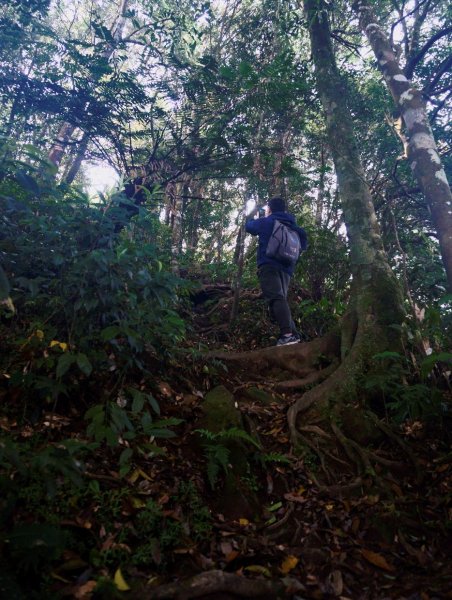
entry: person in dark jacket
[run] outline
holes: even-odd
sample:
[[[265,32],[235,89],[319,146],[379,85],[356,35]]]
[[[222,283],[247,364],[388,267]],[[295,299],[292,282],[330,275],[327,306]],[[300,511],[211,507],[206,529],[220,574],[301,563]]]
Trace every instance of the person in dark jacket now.
[[[247,220],[246,231],[252,235],[258,235],[257,263],[258,276],[263,294],[269,305],[270,315],[277,323],[280,329],[280,336],[277,342],[278,346],[298,343],[301,339],[292,318],[287,296],[290,280],[296,264],[286,265],[275,259],[266,256],[266,251],[269,240],[272,233],[275,220],[281,221],[299,234],[301,250],[305,250],[307,246],[307,237],[304,229],[297,226],[294,216],[286,212],[286,207],[284,199],[279,197],[275,197],[270,199],[265,208],[265,217]]]

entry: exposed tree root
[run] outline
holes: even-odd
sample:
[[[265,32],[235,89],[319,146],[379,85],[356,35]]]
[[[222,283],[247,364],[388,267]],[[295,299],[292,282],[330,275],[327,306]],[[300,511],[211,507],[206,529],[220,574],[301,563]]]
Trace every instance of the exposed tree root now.
[[[286,596],[285,586],[279,581],[267,581],[259,579],[248,579],[242,576],[217,570],[204,572],[184,581],[167,584],[153,589],[146,590],[142,589],[136,598],[142,600],[188,600],[212,594],[229,593],[235,596],[246,598],[274,599]]]
[[[362,478],[358,477],[350,483],[343,485],[336,485],[326,486],[322,484],[311,473],[310,477],[314,482],[318,489],[320,493],[325,495],[331,498],[337,497],[338,498],[346,498],[350,496],[357,490],[362,489],[364,482]]]
[[[306,387],[320,382],[328,378],[331,374],[338,366],[336,362],[334,362],[326,368],[316,371],[312,371],[307,375],[300,379],[291,380],[279,382],[275,384],[275,390],[284,392],[285,391],[290,391],[302,389]]]
[[[417,476],[419,479],[419,465],[414,455],[408,446],[403,442],[399,436],[395,433],[384,423],[380,421],[374,413],[369,412],[369,416],[372,420],[375,425],[388,437],[398,444],[399,446],[411,461],[417,472]]]
[[[308,373],[319,370],[323,366],[327,367],[339,357],[339,336],[333,332],[321,338],[318,338],[310,342],[280,347],[268,347],[249,352],[231,353],[215,351],[207,354],[207,357],[221,360],[227,363],[232,363],[245,370],[247,375],[268,374],[277,371],[281,374],[287,373],[293,374],[299,378],[305,377]]]

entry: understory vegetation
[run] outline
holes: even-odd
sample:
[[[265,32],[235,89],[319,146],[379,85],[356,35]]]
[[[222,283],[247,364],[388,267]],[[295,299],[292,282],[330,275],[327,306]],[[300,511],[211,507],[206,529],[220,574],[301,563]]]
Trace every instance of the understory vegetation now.
[[[387,58],[404,66],[396,81],[420,91],[429,152],[421,158],[400,112],[411,93],[396,108],[365,42],[369,27],[360,33],[362,3],[334,2],[187,2],[132,0],[70,3],[65,0],[13,0],[0,17],[0,587],[0,596],[12,600],[92,599],[289,598],[295,599],[430,600],[450,597],[452,385],[452,300],[446,221],[435,220],[431,209],[450,201],[438,191],[451,174],[450,99],[450,8],[438,0],[404,3],[374,2],[395,53]],[[256,270],[257,241],[245,235],[245,223],[271,196],[281,196],[308,236],[309,245],[295,267],[288,298],[302,342],[275,348],[279,333],[260,291]],[[96,177],[108,165],[110,183],[102,192]],[[438,185],[424,185],[429,166]]]

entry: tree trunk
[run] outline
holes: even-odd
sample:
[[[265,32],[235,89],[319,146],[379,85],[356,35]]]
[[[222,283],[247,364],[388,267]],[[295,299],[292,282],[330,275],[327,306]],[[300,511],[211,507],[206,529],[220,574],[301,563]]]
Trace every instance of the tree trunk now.
[[[179,182],[174,184],[172,192],[172,220],[171,218],[172,226],[171,253],[171,269],[174,274],[179,275],[179,260],[181,248],[182,236],[182,218],[183,200],[182,195],[183,183]]]
[[[85,133],[80,141],[78,150],[74,159],[69,169],[65,178],[65,183],[69,185],[73,182],[80,169],[83,160],[84,160],[88,145],[89,141],[89,134]]]
[[[324,144],[325,143],[321,142],[320,155],[319,171],[320,171],[319,177],[319,181],[318,192],[316,201],[315,224],[317,228],[320,228],[322,223],[322,217],[324,204],[325,192],[325,171],[326,161]]]
[[[246,214],[246,202],[245,202],[242,213],[242,218],[236,246],[237,250],[237,269],[234,284],[234,294],[230,317],[230,325],[233,325],[237,319],[239,306],[240,292],[242,285],[242,280],[244,265],[245,234]]]
[[[430,209],[433,224],[437,232],[442,258],[446,272],[449,290],[452,291],[452,195],[427,116],[426,106],[421,92],[407,79],[398,63],[396,56],[385,33],[379,25],[371,7],[366,4],[366,0],[358,0],[353,7],[359,18],[360,27],[366,35],[373,50],[390,92],[401,114],[406,127],[408,138],[408,157],[411,168],[419,183]]]
[[[404,317],[403,302],[400,287],[389,265],[384,250],[371,196],[354,139],[351,115],[346,105],[344,85],[336,66],[330,36],[326,8],[323,0],[305,0],[305,10],[309,26],[318,90],[325,113],[328,138],[337,176],[345,223],[349,240],[353,280],[350,304],[341,324],[341,364],[331,377],[304,395],[291,409],[289,418],[292,428],[301,406],[335,403],[352,402],[361,397],[363,379],[373,366],[373,356],[380,351],[400,349],[400,334],[398,329]]]
[[[286,191],[285,180],[282,175],[283,169],[283,162],[288,154],[293,135],[292,125],[290,121],[279,133],[278,138],[277,146],[275,149],[275,156],[270,185],[270,196],[275,196],[286,197]]]

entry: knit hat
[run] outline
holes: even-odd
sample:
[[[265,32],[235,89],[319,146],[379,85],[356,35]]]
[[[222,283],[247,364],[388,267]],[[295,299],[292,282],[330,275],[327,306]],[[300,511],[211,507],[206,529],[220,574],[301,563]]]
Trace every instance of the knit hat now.
[[[285,212],[286,208],[286,204],[284,199],[280,197],[273,197],[268,201],[268,205],[270,208],[272,212]]]

